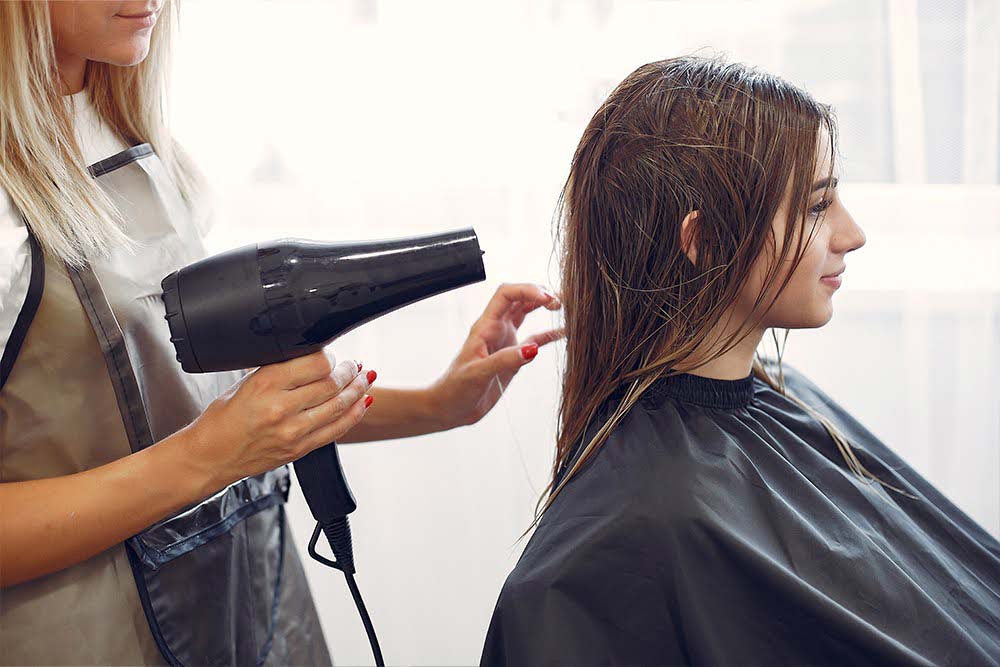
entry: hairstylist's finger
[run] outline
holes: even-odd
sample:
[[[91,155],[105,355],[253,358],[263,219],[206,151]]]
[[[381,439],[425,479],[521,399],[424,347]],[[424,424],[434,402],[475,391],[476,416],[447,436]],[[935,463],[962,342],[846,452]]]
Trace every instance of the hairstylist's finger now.
[[[304,410],[292,420],[292,431],[302,434],[307,434],[328,424],[333,422],[350,409],[352,405],[368,391],[370,385],[365,374],[358,374],[345,388],[328,400],[313,407]]]
[[[347,411],[334,421],[308,434],[302,441],[304,449],[303,455],[317,448],[335,441],[343,436],[361,421],[375,397],[368,395],[362,395]]]
[[[338,394],[359,376],[358,363],[351,359],[340,362],[335,366],[330,374],[321,379],[288,392],[289,403],[295,410],[303,410],[315,407],[329,400]]]
[[[310,354],[290,360],[269,365],[261,368],[256,373],[260,380],[282,389],[291,389],[314,382],[328,375],[332,368],[329,358],[321,350]]]
[[[527,337],[521,344],[522,346],[534,343],[540,347],[550,343],[561,339],[565,337],[565,328],[556,328]]]
[[[551,291],[539,285],[528,283],[510,284],[504,283],[499,286],[485,309],[480,319],[485,320],[502,318],[507,312],[511,305],[518,304],[522,307],[532,310],[544,304],[548,309],[556,309],[561,305],[557,296]]]
[[[561,296],[556,292],[544,286],[539,286],[544,296],[548,299],[543,305],[549,310],[559,310],[562,306]]]
[[[483,376],[502,375],[506,373],[512,375],[525,365],[534,359],[537,354],[539,347],[537,343],[527,343],[501,349],[476,363],[476,372]]]
[[[338,362],[337,357],[332,347],[327,347],[322,349],[324,353],[330,361],[331,367],[336,367]],[[357,369],[360,371],[362,366],[361,362],[356,361],[357,365]]]

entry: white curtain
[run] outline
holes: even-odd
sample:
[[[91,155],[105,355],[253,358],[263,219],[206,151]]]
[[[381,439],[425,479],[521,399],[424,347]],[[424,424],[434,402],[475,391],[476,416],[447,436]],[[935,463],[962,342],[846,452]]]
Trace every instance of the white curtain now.
[[[923,1],[815,0],[738,2],[589,0],[264,2],[189,0],[184,4],[173,97],[177,133],[215,184],[218,211],[210,245],[216,250],[283,236],[328,240],[380,238],[475,226],[486,252],[487,282],[391,314],[337,341],[333,350],[379,371],[381,385],[425,385],[444,369],[499,281],[554,282],[550,220],[575,144],[598,103],[625,74],[644,62],[694,51],[723,53],[787,77],[837,108],[842,134],[844,200],[869,237],[867,246],[851,256],[832,322],[821,330],[792,332],[786,358],[809,375],[995,536],[1000,533],[1000,256],[998,5],[994,0]],[[475,426],[408,441],[344,447],[342,457],[360,507],[352,517],[360,585],[391,664],[464,665],[476,663],[497,592],[525,542],[519,542],[552,462],[561,347],[554,345],[523,370],[493,413]],[[333,655],[339,664],[370,664],[368,645],[340,574],[308,561],[306,566]],[[307,509],[295,490],[290,512],[302,554],[311,528]],[[547,313],[528,317],[526,332],[548,328],[559,319]]]

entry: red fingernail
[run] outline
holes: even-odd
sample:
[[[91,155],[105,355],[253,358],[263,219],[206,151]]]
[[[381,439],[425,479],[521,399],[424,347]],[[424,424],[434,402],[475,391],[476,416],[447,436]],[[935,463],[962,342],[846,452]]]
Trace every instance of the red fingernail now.
[[[363,364],[360,362],[358,362],[357,365],[357,369],[359,373],[362,369]]]
[[[521,352],[522,358],[526,360],[530,360],[534,358],[537,354],[538,350],[538,343],[531,343],[521,347]]]
[[[374,370],[370,370],[367,374],[367,380],[369,384],[373,383],[375,380],[377,376],[377,374]]]
[[[365,399],[365,409],[368,409],[374,401],[374,396],[368,395],[367,395]]]

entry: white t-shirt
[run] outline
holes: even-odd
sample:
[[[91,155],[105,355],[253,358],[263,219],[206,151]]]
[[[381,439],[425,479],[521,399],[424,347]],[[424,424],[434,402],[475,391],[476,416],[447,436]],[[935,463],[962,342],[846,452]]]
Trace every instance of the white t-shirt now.
[[[5,348],[25,299],[28,287],[31,268],[30,248],[27,231],[21,217],[14,209],[6,190],[0,185],[0,356]],[[106,123],[102,121],[91,103],[88,93],[83,91],[63,98],[65,102],[72,105],[75,134],[87,166],[116,154],[127,148]]]

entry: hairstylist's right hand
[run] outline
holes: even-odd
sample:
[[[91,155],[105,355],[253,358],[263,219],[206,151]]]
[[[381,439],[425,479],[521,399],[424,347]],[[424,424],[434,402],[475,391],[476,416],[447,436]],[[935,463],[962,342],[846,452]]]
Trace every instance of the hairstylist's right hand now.
[[[309,355],[259,368],[249,373],[218,398],[190,425],[193,462],[204,469],[219,489],[244,477],[255,475],[298,459],[313,450],[338,439],[362,419],[372,399],[365,395],[371,385],[367,378],[373,374],[360,372],[360,365],[351,359],[335,364],[322,350]]]

